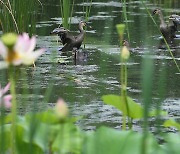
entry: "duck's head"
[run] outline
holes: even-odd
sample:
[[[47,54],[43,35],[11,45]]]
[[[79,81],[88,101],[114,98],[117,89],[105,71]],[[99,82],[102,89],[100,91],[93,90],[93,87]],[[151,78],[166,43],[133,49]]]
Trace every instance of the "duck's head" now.
[[[79,26],[79,28],[83,29],[86,25],[87,27],[87,23],[83,21],[80,21]]]
[[[62,34],[68,32],[68,30],[63,27],[57,27],[59,28],[55,28],[50,34]]]
[[[158,14],[160,14],[161,10],[157,8],[157,10],[156,8],[153,12],[153,15]]]

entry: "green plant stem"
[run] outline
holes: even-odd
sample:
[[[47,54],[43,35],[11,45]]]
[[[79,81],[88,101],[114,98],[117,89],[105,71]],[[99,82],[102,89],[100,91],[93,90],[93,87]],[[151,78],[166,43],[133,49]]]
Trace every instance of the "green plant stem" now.
[[[6,138],[4,131],[4,125],[5,113],[5,109],[3,105],[0,109],[0,117],[1,121],[0,119],[0,124],[1,128],[0,126],[0,132],[2,135],[0,137],[0,144],[1,142],[0,146],[1,148],[0,149],[0,153],[3,154],[5,153],[5,147],[4,149],[5,145],[6,142],[4,141]],[[0,102],[2,102],[2,98],[0,98]]]
[[[125,78],[124,82],[125,88],[124,93],[126,105],[128,118],[128,125],[131,130],[132,126],[132,121],[129,116],[129,109],[127,97],[127,62],[125,62],[124,69]]]
[[[62,140],[61,145],[61,146],[60,150],[61,148],[60,153],[61,154],[65,153],[63,152],[64,144],[64,124],[61,124],[60,126],[61,138],[61,142]]]
[[[130,119],[129,116],[129,109],[127,97],[127,90],[126,92],[127,86],[127,65],[125,59],[124,61],[122,57],[121,60],[121,64],[122,62],[121,69],[121,87],[122,85],[121,90],[121,94],[123,101],[124,104],[125,102],[125,105],[127,113],[128,122],[128,126],[131,130],[132,126],[132,124]],[[126,128],[126,115],[124,115],[123,118],[123,130],[127,129]]]
[[[129,43],[130,41],[130,37],[129,28],[127,20],[128,20],[127,17],[126,3],[126,0],[123,0],[123,14],[125,21],[127,31]]]
[[[124,80],[124,67],[123,62],[121,57],[121,75],[120,73],[121,79],[121,96],[123,96],[123,88],[124,84],[123,86]],[[124,113],[123,116],[123,124],[122,129],[125,130],[126,130],[126,117]]]
[[[75,0],[73,0],[71,12],[69,24],[69,30],[70,28],[72,19],[74,8],[74,4]]]
[[[87,22],[91,11],[92,3],[93,0],[91,0],[91,4],[90,4],[87,17]]]
[[[64,18],[63,9],[63,5],[62,0],[60,0],[60,4],[61,8],[60,6],[61,10],[61,15],[63,21]]]
[[[12,97],[12,106],[11,110],[12,118],[12,129],[11,142],[12,154],[15,154],[16,152],[16,148],[15,144],[16,140],[15,142],[16,134],[16,122],[17,110],[16,97],[15,82],[13,68],[13,66],[11,66],[10,69],[10,76],[9,76],[11,87],[10,85],[10,90]]]
[[[68,21],[69,23],[69,17],[70,13],[69,15],[70,7],[70,0],[63,0],[63,16],[64,14],[63,22],[63,26],[66,28],[68,28],[68,23],[69,25]]]
[[[142,78],[143,79],[142,83],[143,89],[143,97],[144,113],[143,130],[143,134],[141,154],[146,154],[147,152],[147,140],[149,124],[148,120],[148,116],[149,110],[151,106],[150,106],[152,103],[152,91],[153,79],[153,75],[154,69],[153,60],[147,56],[150,56],[147,54],[143,60]]]

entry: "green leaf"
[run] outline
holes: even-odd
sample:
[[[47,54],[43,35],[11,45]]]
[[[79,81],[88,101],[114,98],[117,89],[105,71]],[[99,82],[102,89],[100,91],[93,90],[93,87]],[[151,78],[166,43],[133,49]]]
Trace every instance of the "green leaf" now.
[[[49,125],[43,123],[39,123],[36,127],[33,133],[34,133],[32,137],[32,142],[35,146],[36,145],[42,149],[42,151],[44,151],[48,150],[49,146],[48,148],[48,141],[50,128]],[[24,142],[25,140],[28,144],[29,143],[31,142],[30,135],[32,130],[29,129],[28,133],[27,131],[24,137]]]
[[[82,142],[82,135],[75,125],[74,125],[70,123],[66,123],[66,124],[58,126],[58,133],[54,140],[53,145],[52,143],[52,148],[53,152],[62,153],[71,153],[80,154],[81,150]]]
[[[104,95],[102,98],[105,103],[109,105],[111,105],[115,107],[125,114],[127,116],[128,116],[126,106],[122,96],[114,95]],[[136,119],[143,118],[143,114],[144,110],[141,105],[140,105],[134,101],[132,100],[133,99],[127,96],[127,99],[129,111],[129,117],[134,118],[132,119]],[[157,112],[157,110],[154,110],[149,112],[149,116],[152,117],[156,116]],[[162,116],[166,116],[168,112],[160,110],[162,111],[159,111],[159,114]]]
[[[30,141],[30,135],[32,133],[30,129],[31,127],[30,127],[30,123],[28,121],[26,121],[25,117],[23,117],[21,118],[21,121],[19,120],[16,126],[16,146],[17,146],[17,149],[19,151],[19,153],[28,153],[31,148],[31,153],[33,153],[33,154],[43,154],[45,152],[43,151],[44,149],[43,149],[44,148],[44,145],[42,144],[48,140],[43,140],[45,137],[43,137],[42,136],[39,138],[39,136],[37,134],[41,133],[42,134],[43,132],[42,130],[39,130],[37,129],[37,130],[35,130],[35,135],[33,137],[32,141]],[[43,141],[41,141],[41,138]],[[38,128],[39,125],[37,127]],[[47,128],[46,126],[45,128]],[[37,133],[37,131],[39,132]],[[40,139],[40,141],[38,139]],[[24,119],[24,120],[23,120]],[[47,135],[47,134],[46,134]],[[31,144],[30,144],[31,143]]]
[[[6,151],[10,148],[10,145],[11,141],[10,143],[11,135],[10,137],[11,133],[11,124],[5,124],[7,125],[0,126],[0,153],[3,151],[1,150]],[[1,146],[2,144],[3,148],[2,150]]]
[[[110,128],[104,127],[102,127],[95,132],[87,133],[84,143],[83,150],[82,154],[140,154],[142,149],[142,143],[143,135],[140,133],[135,132],[131,131],[120,131]],[[151,154],[155,153],[158,154],[155,152],[155,148],[159,149],[158,145],[153,135],[149,134],[148,134],[146,142],[147,144],[147,153],[145,154]]]
[[[162,116],[167,116],[169,114],[167,112],[162,110],[158,111],[157,110],[153,110],[149,112],[149,116],[152,117],[153,117],[157,116],[157,112],[159,112],[159,115]]]
[[[36,119],[44,123],[51,124],[55,124],[59,123],[59,119],[58,118],[54,113],[52,110],[48,110],[48,111],[36,113],[35,116]],[[31,119],[32,113],[26,115],[26,119],[29,121]]]
[[[123,111],[123,114],[127,116],[127,111],[125,103],[123,100],[123,97],[122,96],[114,95],[104,95],[102,98],[105,103],[109,105],[111,105],[115,107],[121,111],[122,113]],[[134,119],[138,119],[143,117],[143,110],[144,112],[143,108],[129,97],[127,96],[128,107],[129,109],[129,114],[128,116]]]
[[[170,133],[169,132],[165,138],[164,138],[166,142],[164,145],[166,149],[165,149],[167,154],[180,154],[180,147],[179,149],[180,143],[180,135],[178,134]]]
[[[166,127],[174,127],[178,129],[180,132],[180,123],[175,122],[177,121],[171,120],[166,120],[163,125]]]

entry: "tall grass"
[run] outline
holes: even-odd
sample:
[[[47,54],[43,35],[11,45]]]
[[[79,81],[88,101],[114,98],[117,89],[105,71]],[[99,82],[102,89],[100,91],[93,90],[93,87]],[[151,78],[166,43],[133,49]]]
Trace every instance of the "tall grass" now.
[[[126,4],[126,0],[121,0],[121,2],[123,5],[123,15],[126,26],[127,36],[128,36],[128,40],[130,43],[130,35],[128,22],[127,9]]]
[[[85,12],[84,15],[85,21],[88,22],[90,13],[91,11],[92,4],[93,0],[85,0],[87,1],[85,2],[90,4],[86,6],[84,10],[84,5],[83,8],[83,12]]]
[[[36,25],[36,18],[39,4],[40,6],[40,0],[30,0],[32,1],[26,0],[4,0],[5,1],[0,0],[0,8],[2,11],[2,13],[0,15],[1,25],[3,32],[15,32],[20,33],[24,32],[35,33]]]
[[[63,27],[68,28],[66,29],[70,29],[72,18],[74,8],[74,4],[75,0],[60,0],[60,4],[61,14]]]
[[[151,58],[148,57],[151,55],[146,54],[144,59],[143,60],[142,77],[143,96],[144,113],[143,130],[143,134],[142,149],[142,154],[146,154],[147,152],[147,138],[149,130],[149,126],[148,117],[152,102],[152,94],[153,78],[153,72],[154,68],[153,61]]]

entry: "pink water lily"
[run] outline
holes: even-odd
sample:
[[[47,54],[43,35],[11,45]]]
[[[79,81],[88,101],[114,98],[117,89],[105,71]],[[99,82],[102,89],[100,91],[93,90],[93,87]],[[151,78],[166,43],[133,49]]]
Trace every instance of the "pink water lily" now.
[[[68,116],[69,112],[68,106],[67,105],[65,101],[61,98],[59,98],[56,104],[55,108],[55,112],[59,119],[63,120],[64,119]]]
[[[15,66],[23,64],[26,65],[30,65],[34,63],[37,59],[38,57],[44,53],[45,49],[41,49],[34,51],[36,44],[36,38],[33,36],[31,39],[27,33],[23,33],[22,35],[17,36],[17,39],[12,38],[13,42],[15,40],[14,44],[12,47],[7,46],[12,42],[11,40],[9,44],[7,37],[6,39],[3,43],[3,41],[0,41],[0,54],[4,60],[0,62],[0,68],[5,68],[9,66],[10,65],[15,65]],[[8,36],[9,38],[14,37],[15,34],[9,34],[11,36]],[[7,35],[9,35],[8,34],[4,34]],[[7,43],[4,43],[5,42]]]
[[[4,106],[6,108],[10,108],[11,106],[11,102],[12,96],[10,95],[5,95],[8,91],[10,87],[10,83],[8,83],[5,88],[1,88],[1,84],[0,87],[0,107]]]

